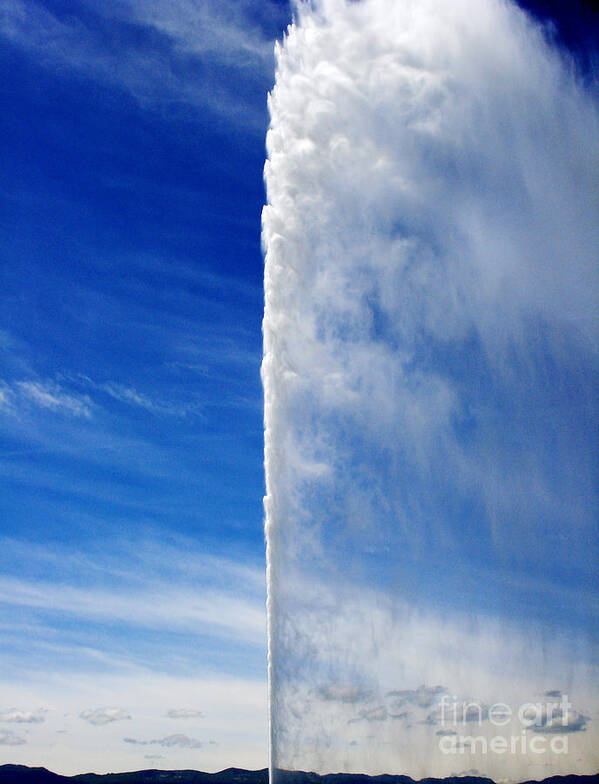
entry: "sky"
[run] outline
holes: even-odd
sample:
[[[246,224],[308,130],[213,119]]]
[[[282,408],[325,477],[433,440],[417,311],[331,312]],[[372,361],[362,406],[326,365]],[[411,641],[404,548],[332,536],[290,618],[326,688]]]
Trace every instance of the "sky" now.
[[[260,245],[267,93],[274,79],[273,43],[287,23],[290,9],[278,3],[162,2],[6,2],[0,14],[2,44],[0,297],[1,537],[2,542],[0,759],[71,773],[156,767],[216,770],[232,765],[266,766],[266,653],[264,593],[262,388],[260,381],[263,260]]]
[[[263,395],[259,370],[262,357],[263,263],[260,232],[268,93],[275,81],[274,45],[292,18],[288,3],[271,0],[114,0],[108,4],[88,0],[4,0],[1,12],[0,174],[0,534],[3,555],[0,582],[0,761],[45,766],[61,773],[152,768],[217,770],[232,765],[258,768],[267,765],[266,640],[263,514]],[[535,3],[533,8],[562,52],[569,47],[590,91],[597,61],[590,46],[595,19],[587,5]],[[465,371],[464,357],[430,357],[430,362],[456,363]]]

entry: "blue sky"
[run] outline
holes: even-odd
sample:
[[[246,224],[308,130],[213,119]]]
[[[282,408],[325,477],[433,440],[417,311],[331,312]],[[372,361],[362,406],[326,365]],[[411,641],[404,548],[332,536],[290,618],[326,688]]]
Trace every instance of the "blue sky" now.
[[[267,92],[273,82],[273,43],[289,19],[286,4],[82,2],[8,2],[2,12],[0,375],[3,569],[0,588],[3,679],[12,683],[0,710],[46,711],[44,721],[1,724],[2,761],[24,761],[74,773],[86,769],[149,767],[145,754],[163,755],[151,764],[212,769],[230,764],[265,765],[265,666],[261,352],[262,268],[260,225]],[[216,724],[198,679],[239,678],[255,701],[246,738],[232,747]],[[100,676],[115,677],[125,669],[134,682],[167,675],[179,683],[163,690],[148,709],[114,688],[86,691]],[[203,747],[123,744],[123,735],[137,737],[131,725],[154,711],[158,725],[137,739],[154,740],[179,734],[202,742]],[[78,714],[113,705],[134,717],[92,726]],[[63,687],[48,684],[52,677],[79,680],[67,707]],[[200,710],[206,718],[164,719],[167,709]],[[220,698],[235,715],[234,686],[224,686]],[[102,755],[108,730],[116,733],[110,761]],[[73,714],[73,727],[57,736],[67,713]],[[82,753],[85,729],[92,729],[90,752]]]
[[[263,259],[260,244],[267,92],[274,82],[273,44],[292,18],[288,3],[268,0],[113,1],[7,0],[1,13],[0,202],[0,535],[4,563],[0,578],[1,648],[0,761],[44,765],[61,772],[151,767],[217,769],[232,764],[258,768],[266,764],[262,389],[260,382]],[[535,10],[558,18],[563,42],[575,46],[589,73],[588,26],[546,5]]]

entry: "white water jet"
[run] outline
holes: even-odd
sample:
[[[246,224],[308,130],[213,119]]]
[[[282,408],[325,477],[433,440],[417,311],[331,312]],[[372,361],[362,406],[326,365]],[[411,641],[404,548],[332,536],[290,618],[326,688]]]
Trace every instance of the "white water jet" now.
[[[300,7],[277,56],[277,76],[270,103],[263,238],[265,250],[264,382],[271,776],[281,769],[445,776],[471,768],[498,780],[540,779],[555,773],[594,773],[599,768],[597,450],[597,249],[599,245],[599,115],[596,96],[578,77],[574,67],[516,5],[502,0],[323,0]]]

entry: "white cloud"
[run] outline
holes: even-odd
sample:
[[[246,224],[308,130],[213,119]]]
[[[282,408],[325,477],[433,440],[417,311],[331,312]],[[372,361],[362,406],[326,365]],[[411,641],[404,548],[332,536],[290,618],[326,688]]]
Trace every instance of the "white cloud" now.
[[[184,0],[174,7],[165,0],[157,0],[152,3],[145,3],[140,0],[131,0],[114,5],[115,16],[127,19],[134,19],[161,31],[174,39],[180,49],[197,54],[209,55],[211,59],[241,68],[257,68],[261,62],[266,68],[272,60],[272,42],[251,18],[251,5],[247,2],[240,2],[233,5],[224,5],[214,0],[199,2],[195,0]],[[272,21],[281,13],[268,4],[264,4],[262,11],[265,22]]]
[[[199,741],[181,733],[177,733],[159,739],[149,740],[141,740],[128,737],[123,739],[124,742],[133,745],[158,745],[167,748],[177,747],[193,749],[197,749],[201,748],[203,744]]]
[[[57,384],[45,381],[20,381],[15,383],[15,388],[23,398],[41,408],[53,411],[65,412],[74,416],[90,418],[92,402],[87,395],[78,395],[66,392]]]
[[[123,621],[138,627],[192,631],[196,633],[207,633],[230,639],[237,639],[255,645],[263,646],[265,631],[265,611],[261,602],[252,601],[212,589],[196,590],[174,588],[166,584],[157,583],[146,586],[144,590],[113,591],[106,589],[90,589],[39,581],[32,582],[13,578],[0,578],[0,601],[15,606],[52,610],[83,619],[103,621]]]
[[[128,711],[122,708],[114,707],[104,707],[95,709],[86,709],[79,714],[80,718],[95,726],[103,726],[112,722],[124,720],[129,720],[132,718]]]
[[[353,685],[344,685],[343,684],[327,684],[318,689],[318,693],[321,698],[328,701],[336,701],[353,704],[366,700],[371,696],[369,692]]]
[[[0,409],[8,409],[10,406],[10,391],[4,384],[0,389]]]
[[[7,667],[41,669],[72,667],[125,669],[133,664],[179,672],[197,671],[207,666],[226,672],[238,671],[241,650],[246,673],[260,667],[265,657],[265,596],[264,571],[259,562],[238,561],[205,551],[192,539],[148,527],[142,532],[89,539],[84,553],[76,544],[58,547],[5,538],[0,541],[6,561],[5,575],[0,580],[0,600],[3,605],[4,622],[0,626],[0,640],[7,649],[3,664]],[[205,710],[199,697],[195,706],[186,699],[177,707],[168,698],[162,710]],[[25,636],[29,645],[21,646]]]
[[[176,584],[197,587],[209,584],[217,584],[229,592],[262,598],[265,590],[264,564],[239,560],[208,552],[193,538],[162,529],[146,526],[143,533],[115,535],[108,541],[103,538],[89,542],[84,553],[79,547],[64,545],[52,546],[48,543],[40,544],[9,537],[0,537],[0,544],[9,562],[22,564],[26,562],[35,565],[36,571],[60,570],[62,574],[78,582],[93,574],[95,583],[99,579],[112,583],[124,579],[133,584],[142,584],[155,579],[155,567],[157,560],[161,561],[162,574],[172,587]]]
[[[0,711],[0,722],[17,723],[26,723],[30,724],[35,723],[42,723],[45,718],[45,711],[39,710],[35,712],[18,710],[13,708],[5,711]]]
[[[199,741],[182,734],[173,734],[160,739],[156,741],[150,741],[166,748],[176,747],[191,748],[200,748],[203,744]]]
[[[162,407],[146,395],[132,388],[123,386],[119,384],[110,384],[108,383],[103,385],[103,389],[112,397],[120,401],[130,403],[150,411],[154,412]]]
[[[115,400],[135,406],[157,415],[184,416],[201,411],[201,406],[198,402],[175,403],[162,400],[156,399],[133,388],[119,384],[111,383],[104,383],[100,388]]]

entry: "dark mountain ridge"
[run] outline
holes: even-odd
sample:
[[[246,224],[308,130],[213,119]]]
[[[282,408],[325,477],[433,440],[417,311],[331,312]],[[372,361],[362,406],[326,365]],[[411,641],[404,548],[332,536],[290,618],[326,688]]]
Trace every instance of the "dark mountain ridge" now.
[[[208,773],[192,770],[181,770],[169,771],[152,769],[130,772],[101,774],[89,773],[67,776],[54,773],[42,767],[30,767],[22,765],[0,764],[0,784],[268,784],[268,769],[254,770],[229,768],[216,773]],[[471,776],[448,777],[443,779],[427,778],[417,781],[407,776],[387,774],[375,776],[342,773],[322,775],[298,771],[278,771],[278,779],[281,784],[495,784],[490,778]],[[593,775],[575,775],[553,776],[545,779],[539,784],[599,784],[599,774]],[[527,781],[521,784],[537,784],[537,782]]]

